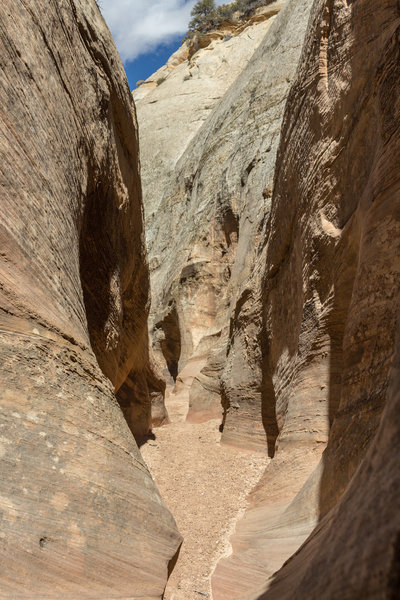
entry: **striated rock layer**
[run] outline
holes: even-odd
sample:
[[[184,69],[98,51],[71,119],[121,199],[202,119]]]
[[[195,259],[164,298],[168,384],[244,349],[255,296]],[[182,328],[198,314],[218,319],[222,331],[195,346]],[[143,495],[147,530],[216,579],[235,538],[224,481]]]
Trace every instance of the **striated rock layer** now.
[[[267,336],[277,339],[277,329],[285,336],[286,374],[291,360],[300,358],[302,331],[314,331],[313,344],[308,353],[308,365],[321,363],[322,346],[326,348],[328,368],[324,377],[320,369],[310,384],[322,390],[314,400],[327,404],[330,428],[328,444],[318,468],[294,500],[290,509],[297,512],[307,497],[314,495],[319,524],[298,554],[283,569],[263,598],[396,598],[399,590],[399,467],[400,433],[398,383],[399,357],[394,351],[399,310],[400,269],[399,96],[399,53],[400,11],[397,1],[348,3],[316,1],[300,68],[288,102],[281,141],[272,210],[263,305]],[[288,414],[293,404],[291,396],[276,395],[276,410],[280,413],[286,401]],[[285,320],[275,298],[286,289]],[[303,379],[310,367],[304,365],[294,371],[296,380]],[[279,355],[275,344],[271,344],[271,367]],[[293,442],[288,435],[278,447],[289,446]]]
[[[256,52],[202,126],[166,178],[164,195],[149,223],[148,237],[155,299],[152,317],[152,337],[158,360],[163,358],[178,387],[186,384],[184,372],[191,371],[189,420],[199,421],[222,415],[224,442],[267,452],[271,459],[262,480],[250,498],[251,505],[232,539],[233,554],[219,563],[213,577],[213,600],[261,598],[394,598],[398,585],[398,502],[400,436],[398,431],[396,377],[393,360],[400,285],[399,243],[400,209],[398,174],[398,43],[400,12],[396,0],[347,2],[343,0],[289,1],[272,22]],[[305,545],[270,583],[269,579],[306,540]]]
[[[21,599],[94,598],[160,598],[166,583],[168,565],[181,542],[174,521],[160,498],[113,394],[118,391],[131,428],[148,432],[151,396],[162,392],[163,385],[151,368],[147,349],[148,272],[144,242],[136,124],[132,100],[118,54],[94,1],[66,0],[29,2],[5,0],[2,5],[0,26],[1,86],[0,90],[2,219],[1,227],[1,314],[0,318],[2,379],[0,450],[1,461],[0,492],[1,524],[0,597]]]
[[[399,314],[400,264],[399,257],[400,203],[398,173],[399,117],[397,104],[398,34],[400,22],[397,4],[326,2],[316,1],[313,8],[312,19],[298,73],[286,107],[277,162],[271,211],[265,242],[262,301],[262,338],[265,349],[263,412],[276,420],[278,434],[274,458],[251,498],[253,507],[248,511],[233,540],[234,556],[220,564],[214,575],[214,599],[231,598],[230,588],[237,598],[391,598],[398,587],[398,524],[400,505],[395,492],[399,485],[398,453],[400,441],[396,412],[396,389],[388,390],[392,368],[397,318]],[[316,522],[317,528],[301,550],[277,576],[270,590],[259,596],[268,585],[261,583],[262,574],[269,577],[293,553]],[[242,592],[240,573],[250,581],[252,594]],[[327,435],[328,445],[317,465],[318,444],[323,447]]]

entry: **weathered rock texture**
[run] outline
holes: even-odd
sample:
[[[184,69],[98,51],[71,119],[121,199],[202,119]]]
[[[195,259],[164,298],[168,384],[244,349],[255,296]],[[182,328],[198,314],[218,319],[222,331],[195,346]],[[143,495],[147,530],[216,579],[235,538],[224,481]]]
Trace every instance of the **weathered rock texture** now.
[[[87,0],[21,1],[2,2],[0,29],[1,85],[0,91],[2,220],[1,227],[1,341],[2,389],[0,505],[2,513],[0,575],[0,597],[24,599],[87,598],[160,598],[166,582],[168,565],[180,542],[173,519],[162,502],[115,399],[114,390],[121,394],[133,429],[138,420],[131,404],[137,404],[144,430],[148,431],[150,394],[163,388],[149,364],[147,324],[148,303],[148,272],[144,242],[135,115],[125,75],[111,37],[95,3]]]
[[[214,598],[230,598],[232,589],[238,598],[258,597],[256,587],[266,575],[271,576],[284,559],[295,551],[313,523],[322,521],[303,549],[278,576],[278,583],[262,598],[391,598],[394,574],[398,568],[398,532],[399,502],[392,491],[399,486],[399,469],[384,448],[389,439],[398,456],[400,437],[394,423],[378,428],[388,389],[399,306],[400,263],[399,254],[400,204],[397,173],[398,169],[397,44],[399,13],[395,2],[380,6],[362,2],[348,6],[341,2],[316,2],[299,72],[287,104],[279,151],[271,211],[266,237],[262,300],[265,395],[263,401],[264,414],[274,415],[279,433],[275,456],[251,499],[253,504],[233,539],[234,555],[219,565],[214,576]],[[371,460],[370,447],[373,438],[383,454]],[[318,465],[317,460],[328,434],[328,445]],[[385,483],[375,461],[384,463]]]
[[[184,366],[195,360],[204,367],[191,384],[190,420],[203,420],[224,411],[223,442],[266,450],[272,459],[251,498],[251,506],[233,538],[233,555],[219,564],[213,578],[213,600],[262,598],[394,598],[399,585],[399,502],[398,498],[400,437],[395,379],[389,392],[399,305],[400,274],[399,117],[399,8],[396,0],[347,2],[343,0],[290,1],[274,20],[261,45],[192,140],[166,183],[164,196],[150,224],[149,241],[155,301],[152,318],[152,335],[158,359],[164,354],[171,375],[177,379]],[[300,552],[277,575],[270,590],[268,580],[317,527]]]
[[[315,496],[320,524],[299,553],[287,565],[263,598],[396,598],[399,590],[399,465],[400,434],[398,382],[399,354],[393,360],[396,326],[399,314],[400,265],[399,122],[399,54],[400,10],[396,1],[351,3],[317,0],[300,68],[288,102],[282,134],[272,208],[263,303],[265,328],[270,344],[269,364],[274,381],[276,411],[284,432],[287,415],[301,412],[312,402],[327,406],[330,426],[328,444],[321,462],[292,504],[290,510],[300,515],[307,496]],[[279,453],[288,452],[301,433],[292,430],[280,436]],[[308,394],[300,394],[295,383],[308,380]],[[284,308],[276,301],[285,292]]]
[[[147,238],[152,274],[152,313],[150,319],[154,352],[159,365],[168,365],[162,374],[176,378],[189,359],[193,358],[193,366],[204,366],[210,348],[220,334],[219,326],[213,327],[219,305],[225,302],[225,288],[237,241],[237,216],[231,211],[223,217],[224,224],[216,228],[215,239],[210,239],[210,225],[202,211],[214,212],[215,190],[199,205],[193,189],[195,175],[202,153],[209,151],[205,136],[197,133],[225,92],[247,63],[282,7],[282,2],[274,2],[240,24],[228,22],[221,25],[218,31],[204,35],[184,44],[165,66],[134,92],[140,121],[140,137],[143,183],[146,196],[145,205]],[[201,407],[201,418],[221,415],[218,375],[216,380],[208,379],[201,384],[196,380],[193,386],[193,395],[197,387],[204,396],[204,387],[215,402]],[[214,174],[220,179],[220,163],[207,176],[210,183]],[[220,367],[217,359],[207,368],[218,372]],[[193,377],[182,384],[191,386]],[[232,249],[227,254],[227,246],[232,245]],[[163,216],[167,215],[168,225]]]
[[[282,5],[284,0],[277,0],[260,9],[253,15],[236,23],[231,21],[223,22],[216,31],[205,34],[198,34],[191,40],[185,42],[171,57],[166,65],[160,69],[133,92],[137,108],[140,125],[140,141],[143,185],[146,195],[145,207],[148,242],[152,240],[153,221],[160,206],[165,189],[174,176],[176,164],[186,149],[196,143],[193,138],[227,90],[244,68],[260,43]]]
[[[174,377],[192,357],[204,357],[208,363],[192,384],[190,419],[199,420],[221,414],[221,381],[225,409],[235,412],[235,418],[226,422],[225,441],[265,449],[265,434],[261,417],[261,375],[258,357],[257,325],[250,324],[251,331],[244,335],[235,355],[231,353],[228,362],[226,356],[232,334],[229,323],[238,305],[255,308],[255,298],[260,296],[260,275],[254,271],[257,243],[266,225],[266,216],[270,201],[275,160],[285,100],[300,52],[311,2],[286,7],[278,16],[269,17],[270,28],[245,70],[235,81],[183,154],[173,172],[168,174],[168,184],[157,212],[148,218],[147,232],[152,274],[152,334],[156,355],[174,359],[168,370]],[[139,101],[140,129],[144,144],[150,124],[141,110]],[[154,191],[145,184],[145,204],[153,205]],[[251,353],[252,357],[250,366],[245,373],[243,356]],[[242,398],[240,417],[243,426],[239,428],[238,397]],[[282,4],[267,7],[274,15]],[[146,154],[142,159],[146,170]],[[285,35],[292,40],[287,45]],[[168,214],[168,228],[164,225]],[[220,378],[225,368],[226,376]]]

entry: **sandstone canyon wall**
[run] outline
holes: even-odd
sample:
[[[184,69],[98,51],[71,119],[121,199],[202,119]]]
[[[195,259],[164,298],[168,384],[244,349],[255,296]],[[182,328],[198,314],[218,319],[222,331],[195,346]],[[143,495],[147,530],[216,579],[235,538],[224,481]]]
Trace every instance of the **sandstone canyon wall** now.
[[[113,394],[117,392],[131,428],[149,431],[151,395],[162,393],[163,385],[151,369],[148,352],[147,314],[149,309],[147,260],[145,251],[138,157],[137,128],[132,99],[120,59],[94,0],[21,1],[4,0],[1,7],[0,24],[1,87],[0,91],[2,220],[1,227],[1,339],[2,389],[0,505],[2,514],[1,536],[0,597],[21,599],[100,598],[160,599],[167,579],[167,568],[181,541],[173,519],[162,501]]]
[[[148,243],[152,243],[152,224],[164,194],[164,188],[172,181],[176,164],[199,130],[232,83],[242,71],[260,43],[283,4],[283,0],[274,0],[254,14],[237,22],[227,21],[221,23],[217,30],[204,34],[199,33],[187,41],[172,55],[167,63],[138,87],[133,93],[140,123],[140,148],[142,167],[141,174],[146,196],[145,208]]]
[[[251,498],[253,506],[238,528],[233,544],[240,550],[218,566],[214,578],[215,598],[226,597],[227,585],[235,587],[236,575],[249,572],[252,583],[261,582],[261,572],[270,577],[285,557],[293,553],[312,526],[324,518],[322,532],[313,537],[314,563],[303,550],[293,561],[291,580],[284,585],[285,568],[275,598],[389,597],[391,565],[395,564],[398,505],[393,497],[387,504],[380,484],[374,493],[365,482],[370,458],[365,458],[364,469],[343,497],[347,514],[339,502],[374,438],[377,433],[389,384],[399,306],[399,208],[396,149],[398,143],[394,43],[399,17],[396,3],[386,3],[384,7],[364,2],[348,6],[341,2],[316,2],[302,59],[286,108],[277,162],[271,211],[265,242],[266,252],[263,270],[261,339],[266,350],[263,371],[265,386],[263,412],[274,417],[279,432],[275,456]],[[393,463],[386,472],[388,488],[398,487],[398,472]],[[370,511],[374,502],[387,517],[387,523]],[[400,441],[395,432],[388,433],[395,446],[398,450]],[[322,547],[330,557],[324,561]],[[353,488],[353,503],[347,498]],[[374,545],[381,548],[377,559]],[[318,461],[327,440],[327,449]],[[304,575],[307,585],[299,583]]]
[[[284,568],[263,598],[397,598],[399,591],[399,463],[400,439],[398,393],[398,354],[394,354],[399,307],[400,271],[399,121],[399,52],[400,10],[397,2],[324,2],[316,1],[301,65],[289,99],[282,133],[273,200],[263,303],[266,334],[271,341],[284,333],[286,356],[284,364],[277,344],[270,342],[270,365],[278,382],[279,361],[294,382],[311,376],[308,386],[317,391],[315,401],[328,404],[329,439],[320,464],[292,503],[290,510],[300,515],[307,496],[314,495],[317,504],[319,524],[302,549]],[[275,396],[276,413],[291,412],[292,385]],[[308,366],[302,365],[304,355],[302,337],[307,331],[313,342],[308,353]],[[275,298],[285,289],[288,303],[283,318]],[[288,435],[279,447],[292,445],[295,440]],[[297,365],[290,370],[289,363],[297,356]],[[328,361],[326,371],[323,365],[323,353]]]
[[[307,24],[311,2],[285,4],[274,2],[267,7],[269,17],[267,34],[263,28],[264,39],[240,75],[234,82],[195,136],[186,141],[187,147],[173,171],[161,172],[163,189],[153,182],[149,188],[144,177],[145,202],[154,212],[146,212],[147,239],[150,259],[152,288],[152,337],[157,357],[164,353],[171,372],[182,371],[188,361],[197,358],[201,368],[207,362],[192,384],[190,418],[198,420],[221,413],[221,391],[226,411],[235,413],[234,419],[225,419],[224,439],[228,442],[265,448],[265,434],[261,414],[261,373],[257,360],[259,345],[256,339],[256,325],[249,324],[251,331],[244,335],[235,358],[232,352],[228,362],[225,357],[231,339],[230,322],[238,305],[254,308],[255,298],[260,297],[260,278],[255,265],[257,244],[266,225],[266,217],[270,203],[275,160],[286,97],[297,65]],[[157,104],[149,106],[149,92],[144,100],[137,100],[140,123],[141,147],[155,146],[155,134],[148,134],[153,121],[148,117],[150,109],[157,115]],[[183,135],[178,112],[167,131],[173,139],[176,130],[181,139]],[[202,54],[219,52],[219,45],[216,50],[208,47],[193,56],[201,64]],[[142,158],[144,171],[152,169],[145,151]],[[252,354],[250,367],[244,372],[246,354]],[[226,65],[221,79],[229,79],[231,69]],[[170,142],[160,138],[160,148],[169,148]],[[159,88],[167,95],[168,78]],[[187,83],[179,82],[181,94]],[[229,44],[242,43],[233,38]],[[170,101],[175,101],[175,90]],[[207,87],[203,92],[207,99]]]
[[[259,47],[185,149],[174,169],[163,176],[165,190],[159,204],[152,188],[148,236],[154,302],[151,319],[153,344],[159,361],[163,356],[173,377],[178,380],[196,359],[199,372],[191,380],[190,420],[222,415],[223,442],[266,451],[271,459],[261,481],[250,497],[251,505],[232,539],[233,554],[219,563],[213,577],[213,600],[288,598],[395,598],[399,586],[398,569],[399,468],[398,363],[394,356],[396,324],[399,314],[399,246],[400,208],[398,174],[398,61],[399,9],[396,0],[347,2],[343,0],[289,1],[274,18]],[[271,577],[291,555],[295,555],[277,576]]]

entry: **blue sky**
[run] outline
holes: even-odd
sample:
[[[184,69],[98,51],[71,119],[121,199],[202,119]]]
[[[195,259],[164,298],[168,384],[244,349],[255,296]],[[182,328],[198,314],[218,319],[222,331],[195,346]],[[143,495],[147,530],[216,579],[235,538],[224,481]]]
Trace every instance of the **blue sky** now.
[[[170,56],[180,47],[183,35],[178,36],[173,38],[169,41],[163,44],[158,46],[152,51],[141,55],[133,61],[126,61],[124,64],[131,90],[134,89],[137,81],[146,79],[166,63]]]
[[[100,7],[113,36],[125,67],[131,89],[135,88],[138,80],[147,78],[166,62],[172,53],[177,50],[186,31],[190,17],[190,13],[197,0],[99,0]],[[217,0],[216,4],[223,4],[225,0]]]

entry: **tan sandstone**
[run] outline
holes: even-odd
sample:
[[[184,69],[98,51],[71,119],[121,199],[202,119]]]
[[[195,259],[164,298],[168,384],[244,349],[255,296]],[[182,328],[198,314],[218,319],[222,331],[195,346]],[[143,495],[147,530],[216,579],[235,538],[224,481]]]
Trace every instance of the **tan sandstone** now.
[[[173,378],[190,389],[189,421],[197,423],[218,417],[224,421],[223,442],[268,453],[271,459],[263,477],[250,497],[251,507],[239,523],[232,539],[233,554],[218,564],[212,580],[213,600],[363,598],[395,598],[398,587],[399,447],[396,365],[393,361],[399,305],[400,264],[399,259],[398,122],[397,83],[399,10],[396,1],[347,3],[343,0],[289,1],[278,14],[253,56],[189,143],[173,170],[164,174],[162,203],[150,203],[148,238],[154,296],[151,323],[157,361],[164,359]],[[186,365],[196,362],[198,371],[186,378]],[[290,555],[294,558],[274,576]]]
[[[273,200],[263,303],[267,335],[277,340],[278,327],[290,351],[285,371],[295,373],[294,382],[303,380],[312,363],[317,368],[309,387],[315,382],[321,390],[313,402],[327,403],[330,429],[327,447],[317,468],[292,502],[290,511],[300,520],[308,517],[314,504],[319,523],[302,548],[281,571],[261,598],[356,599],[396,598],[399,591],[399,464],[400,434],[398,380],[400,354],[394,352],[399,314],[400,264],[399,125],[399,48],[400,13],[398,3],[391,0],[381,3],[316,0],[301,65],[288,102],[281,140]],[[276,396],[276,413],[290,412],[296,390],[290,383]],[[288,454],[296,438],[289,431],[278,450]],[[276,297],[285,288],[287,299],[284,324]],[[302,336],[308,331],[314,341],[305,354]],[[279,345],[273,344],[271,357],[279,357]],[[329,369],[322,367],[325,346]],[[297,357],[296,366],[289,363]]]
[[[94,0],[21,1],[4,0],[1,7],[0,50],[2,71],[0,92],[2,221],[1,226],[1,405],[0,454],[1,458],[0,495],[1,523],[0,598],[27,599],[161,599],[166,582],[168,566],[181,541],[173,519],[161,499],[113,394],[125,386],[128,377],[138,388],[124,396],[129,424],[134,430],[140,413],[139,429],[149,430],[151,394],[162,392],[149,362],[147,325],[149,280],[144,240],[136,121],[132,100],[120,59]]]

